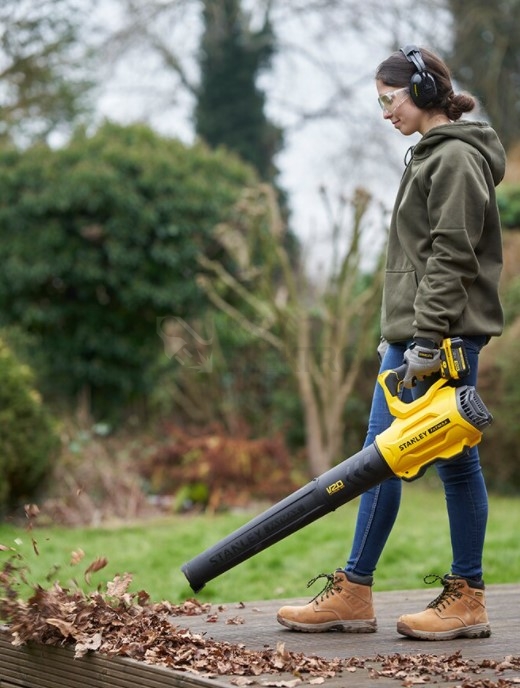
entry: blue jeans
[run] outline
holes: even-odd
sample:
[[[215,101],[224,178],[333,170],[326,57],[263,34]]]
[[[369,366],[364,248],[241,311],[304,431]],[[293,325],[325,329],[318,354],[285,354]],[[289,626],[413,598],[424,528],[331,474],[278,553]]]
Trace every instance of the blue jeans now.
[[[488,500],[477,445],[453,460],[437,462],[435,467],[444,487],[450,530],[452,550],[451,573],[470,579],[480,580],[482,576],[482,557],[488,513]],[[373,575],[398,513],[400,504],[402,483],[396,476],[367,491],[361,496],[353,544],[346,570],[362,576]],[[393,421],[380,385],[376,384],[373,397],[365,446],[372,444],[376,435],[385,430]],[[480,337],[463,337],[470,368],[470,374],[453,384],[476,386],[478,367],[478,355],[488,338]],[[396,368],[403,363],[403,356],[407,343],[389,345],[381,365],[380,371]],[[411,390],[405,390],[403,400],[407,401],[422,395],[438,376],[431,376]]]

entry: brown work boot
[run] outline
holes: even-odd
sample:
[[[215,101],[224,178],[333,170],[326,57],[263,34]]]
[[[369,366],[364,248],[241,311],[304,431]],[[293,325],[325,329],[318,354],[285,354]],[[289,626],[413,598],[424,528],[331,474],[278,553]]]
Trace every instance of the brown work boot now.
[[[343,569],[337,569],[334,574],[322,574],[308,583],[308,587],[321,577],[327,577],[327,583],[324,589],[305,606],[285,606],[280,609],[277,615],[278,622],[292,630],[307,632],[339,631],[355,633],[367,633],[376,631],[377,627],[372,601],[372,593],[371,584],[362,584],[351,582]]]
[[[397,623],[397,632],[410,637],[428,640],[450,640],[458,637],[479,638],[488,637],[492,634],[485,605],[484,583],[471,582],[466,579],[452,575],[447,575],[442,578],[435,576],[425,578],[425,582],[432,583],[439,579],[444,587],[443,592],[429,604],[425,611],[401,616]]]

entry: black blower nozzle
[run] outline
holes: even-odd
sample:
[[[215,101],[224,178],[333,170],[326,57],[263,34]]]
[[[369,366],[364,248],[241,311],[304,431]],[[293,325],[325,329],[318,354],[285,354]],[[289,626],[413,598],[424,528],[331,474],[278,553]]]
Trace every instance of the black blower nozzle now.
[[[210,548],[182,566],[182,570],[194,592],[200,591],[207,582],[273,544],[325,515],[393,474],[388,465],[381,457],[375,445],[371,445],[320,476],[273,506]]]

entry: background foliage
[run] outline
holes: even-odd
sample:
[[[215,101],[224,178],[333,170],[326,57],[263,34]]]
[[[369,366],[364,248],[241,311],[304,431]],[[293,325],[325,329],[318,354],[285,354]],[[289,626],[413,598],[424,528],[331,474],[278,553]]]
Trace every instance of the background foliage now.
[[[46,139],[49,135],[59,132],[70,132],[71,126],[92,110],[89,96],[94,86],[94,81],[90,72],[94,65],[95,56],[89,45],[80,38],[80,28],[88,15],[88,9],[82,1],[72,0],[3,0],[0,4],[0,85],[2,89],[2,107],[0,117],[0,137],[12,138],[24,142],[36,139]]]
[[[214,225],[224,217],[245,184],[255,181],[252,170],[224,151],[211,152],[203,143],[189,148],[178,141],[160,137],[146,127],[138,125],[126,127],[107,123],[92,135],[79,131],[67,146],[57,150],[39,144],[23,151],[8,147],[0,151],[0,258],[3,268],[0,278],[0,322],[6,326],[13,323],[38,337],[40,358],[44,358],[46,390],[75,399],[80,392],[87,391],[94,414],[112,413],[138,396],[149,392],[154,383],[155,362],[162,348],[157,329],[159,317],[197,318],[207,305],[203,294],[197,286],[198,254],[219,255],[219,245],[211,238]]]
[[[270,314],[276,314],[275,337],[307,320],[316,363],[325,363],[332,333],[342,331],[344,321],[333,308],[334,302],[351,303],[378,280],[376,266],[355,277],[351,292],[342,292],[340,267],[346,234],[339,236],[335,217],[329,227],[333,253],[331,274],[307,272],[284,191],[277,189],[284,240],[298,298],[288,299],[266,235],[267,219],[242,201],[262,179],[278,185],[276,152],[299,131],[335,122],[331,167],[338,176],[342,197],[359,182],[363,162],[380,166],[380,150],[385,149],[385,165],[403,167],[379,129],[385,123],[372,119],[374,99],[358,98],[360,85],[373,78],[364,51],[373,59],[413,39],[445,54],[460,85],[476,94],[508,150],[508,171],[519,140],[518,97],[520,0],[498,3],[430,2],[368,3],[303,0],[258,0],[247,5],[239,0],[112,0],[107,4],[80,0],[5,0],[0,7],[0,262],[0,326],[19,358],[32,366],[35,377],[20,388],[43,392],[44,406],[59,413],[63,453],[52,484],[69,487],[62,518],[72,520],[70,496],[85,488],[84,518],[125,514],[125,500],[142,509],[146,501],[139,479],[117,482],[121,470],[107,442],[136,443],[148,458],[168,455],[189,463],[190,443],[203,445],[218,433],[243,448],[258,438],[282,437],[298,468],[307,468],[304,447],[310,427],[294,373],[295,356],[274,348],[253,329],[238,329],[227,314],[213,308],[201,287],[201,256],[222,267],[240,289],[234,296],[209,268],[204,275],[214,293],[248,320],[254,309],[239,302],[244,284],[271,295]],[[505,336],[491,343],[482,356],[482,393],[496,418],[483,443],[484,466],[491,488],[516,491],[520,486],[518,423],[518,325],[520,293],[515,262],[502,286],[507,322]],[[193,135],[202,139],[191,145],[163,136],[144,124],[95,124],[100,82],[126,63],[141,67],[149,62],[158,68],[158,79],[134,77],[121,120],[132,122],[132,107],[139,98],[147,104],[143,119],[152,119],[156,85],[169,84],[165,109],[175,129],[178,104],[188,98]],[[356,451],[362,443],[376,365],[377,322],[366,310],[354,318],[346,363],[362,348],[355,384],[339,415],[341,447],[332,453],[339,459]],[[517,255],[514,238],[520,225],[518,170],[501,189],[499,200],[506,233],[506,257]],[[21,466],[38,445],[41,467],[50,460],[44,443],[26,447],[18,436],[15,394],[7,402],[8,436],[18,438]],[[121,509],[103,511],[95,501],[108,503],[112,480],[121,486]],[[326,401],[335,395],[318,384],[320,369],[317,365],[312,383],[327,419]],[[181,426],[185,452],[164,429]],[[70,410],[84,409],[77,430],[68,428]],[[289,75],[287,93],[277,90],[281,64]],[[240,253],[246,244],[253,257],[246,275]],[[304,99],[296,87],[297,71],[305,75]],[[384,235],[384,213],[371,223]],[[93,463],[110,465],[110,470],[88,471]],[[318,253],[317,238],[313,232],[310,254]],[[272,115],[284,113],[287,130]],[[95,442],[79,440],[102,430]],[[258,480],[268,479],[269,469],[264,466]],[[261,333],[269,333],[269,324],[260,320]],[[283,464],[288,485],[293,469]],[[372,25],[375,12],[380,19],[377,32]],[[352,138],[346,148],[340,133]],[[36,484],[28,471],[28,489]]]
[[[485,0],[475,0],[470,3],[460,0],[449,0],[448,6],[452,13],[454,29],[454,47],[449,51],[448,60],[454,75],[467,89],[479,97],[488,116],[499,133],[506,150],[510,149],[519,141],[520,129],[518,114],[520,103],[520,82],[518,75],[520,68],[520,4],[518,0],[496,3],[489,3]]]
[[[43,495],[45,483],[51,472],[52,466],[59,454],[59,440],[55,425],[35,388],[34,380],[30,368],[19,361],[0,338],[0,515],[36,493]]]

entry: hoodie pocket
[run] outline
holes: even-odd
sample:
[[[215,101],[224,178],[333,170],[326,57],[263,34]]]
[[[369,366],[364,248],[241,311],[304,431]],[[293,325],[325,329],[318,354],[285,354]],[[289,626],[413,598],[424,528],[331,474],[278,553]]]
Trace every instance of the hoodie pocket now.
[[[383,299],[383,312],[385,315],[386,323],[392,327],[397,326],[403,326],[410,327],[414,319],[414,304],[418,286],[418,282],[416,272],[412,267],[408,270],[392,271],[387,271],[385,277],[385,283]],[[409,335],[406,331],[405,336]]]

